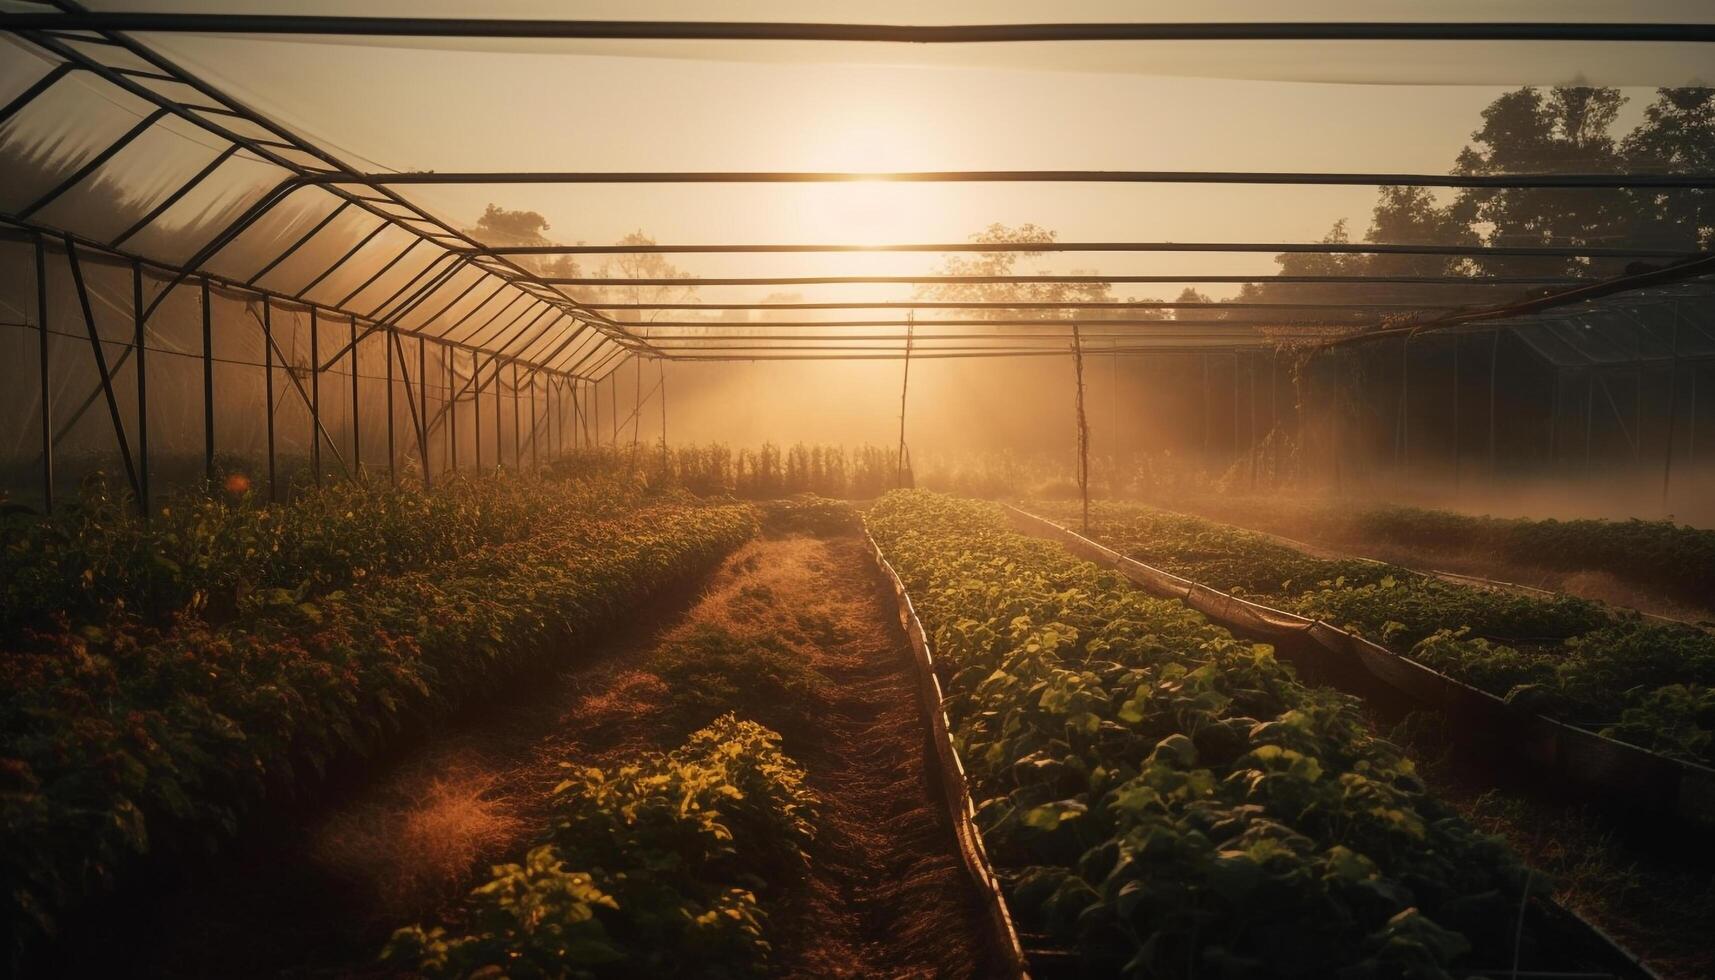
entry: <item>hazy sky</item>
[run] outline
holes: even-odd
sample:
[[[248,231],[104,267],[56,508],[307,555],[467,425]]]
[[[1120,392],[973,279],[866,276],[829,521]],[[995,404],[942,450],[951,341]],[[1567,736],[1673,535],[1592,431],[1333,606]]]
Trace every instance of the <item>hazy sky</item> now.
[[[739,42],[548,42],[147,35],[144,39],[236,96],[341,153],[353,166],[383,170],[1076,169],[1446,171],[1495,95],[1519,84],[1586,81],[1627,86],[1626,127],[1636,121],[1654,85],[1698,82],[1713,67],[1703,45],[1100,43],[948,46]],[[472,225],[487,203],[544,213],[556,241],[608,243],[639,230],[663,242],[957,241],[993,223],[1036,223],[1069,240],[1315,240],[1343,216],[1361,236],[1375,196],[1371,188],[1029,184],[873,184],[409,187],[406,194],[460,225]],[[697,18],[934,22],[1139,19],[1135,3],[939,3],[926,15],[921,3],[513,2],[483,4],[483,15],[658,19]],[[1245,1],[1150,8],[1159,17],[1328,19],[1715,20],[1715,3],[1468,0],[1430,4],[1316,1],[1291,6]],[[705,276],[932,272],[938,255],[674,256],[681,269]],[[1048,256],[1020,271],[1268,274],[1270,255],[1085,255]],[[335,2],[102,0],[99,8],[469,15],[471,4],[452,0]],[[86,106],[64,110],[44,139],[87,139],[97,109],[121,132],[128,112],[89,98],[102,86],[86,82]],[[801,287],[805,299],[906,298],[911,287]],[[172,166],[127,166],[125,180],[173,183]],[[757,299],[764,291],[704,288],[705,301]],[[41,70],[16,60],[1,76],[15,89]],[[1176,285],[1122,288],[1122,294],[1169,296]],[[188,177],[210,151],[201,152],[180,167]],[[163,128],[155,142],[186,139]]]
[[[1690,45],[1094,44],[941,47],[838,44],[391,41],[380,44],[174,35],[150,39],[247,100],[347,153],[362,167],[435,170],[1150,169],[1446,171],[1493,96],[1519,82],[1596,81],[1647,85],[1693,81],[1706,54]],[[465,224],[489,202],[543,212],[559,241],[610,242],[639,229],[662,241],[957,241],[992,222],[1035,222],[1069,239],[1315,240],[1340,216],[1362,233],[1374,195],[1368,188],[872,184],[827,186],[411,187],[408,195]],[[485,5],[484,15],[944,22],[1141,19],[1130,3],[1032,4],[906,4],[654,2],[506,3]],[[1615,19],[1711,20],[1715,5],[1697,3],[1485,2],[1352,4],[1323,0],[1282,10],[1274,3],[1206,3],[1173,15],[1208,20],[1240,18],[1364,19]],[[696,274],[924,270],[934,257],[894,256],[815,258],[685,256],[674,259]],[[471,10],[458,3],[110,3],[102,7],[407,13],[428,16]],[[1099,260],[1108,271],[1265,273],[1273,267],[1267,255],[1219,258],[1117,257]],[[1088,256],[1035,263],[1061,269],[1099,261]],[[1625,122],[1633,121],[1650,92],[1636,89]]]

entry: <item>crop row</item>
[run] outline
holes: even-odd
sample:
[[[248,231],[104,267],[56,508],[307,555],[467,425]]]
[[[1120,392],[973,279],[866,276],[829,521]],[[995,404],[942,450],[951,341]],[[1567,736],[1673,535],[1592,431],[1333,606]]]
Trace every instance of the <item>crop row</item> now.
[[[1678,758],[1715,765],[1715,635],[1690,627],[1656,623],[1576,597],[1524,595],[1459,584],[1383,563],[1315,558],[1254,533],[1194,517],[1124,503],[1092,506],[1090,532],[1097,540],[1133,558],[1207,585],[1350,629],[1458,679],[1537,712]],[[1065,505],[1042,505],[1048,516],[1071,517]]]
[[[609,770],[577,767],[554,791],[551,830],[521,863],[500,865],[468,898],[459,929],[411,927],[397,931],[383,958],[435,979],[497,974],[515,978],[680,976],[735,977],[756,975],[771,953],[759,891],[785,892],[806,876],[816,805],[801,768],[781,751],[778,734],[728,713],[694,734],[672,753],[648,752]]]
[[[1211,516],[1233,515],[1261,521],[1264,528],[1294,528],[1293,536],[1430,555],[1479,555],[1529,569],[1549,569],[1566,573],[1599,572],[1673,598],[1701,605],[1711,602],[1709,583],[1715,580],[1715,531],[1675,524],[1672,520],[1562,520],[1489,517],[1404,506],[1352,506],[1348,504],[1287,499],[1216,502]]]
[[[16,648],[24,630],[99,625],[140,616],[160,625],[185,614],[217,622],[232,616],[247,597],[264,589],[287,588],[310,595],[350,586],[366,577],[393,573],[451,559],[475,549],[525,537],[544,522],[578,515],[618,514],[638,504],[640,485],[623,479],[547,480],[513,473],[478,479],[454,478],[433,489],[340,481],[305,491],[286,504],[270,504],[239,483],[217,493],[176,495],[145,520],[97,474],[49,518],[15,510],[0,516],[0,647]]]
[[[888,495],[868,514],[870,529],[910,590],[947,676],[948,709],[978,804],[978,820],[1022,924],[1076,948],[1091,973],[1140,977],[1445,977],[1461,969],[1511,962],[1526,870],[1502,843],[1475,832],[1446,805],[1427,795],[1408,758],[1368,731],[1352,698],[1300,683],[1267,647],[1241,643],[1177,601],[1153,598],[1052,544],[1013,532],[996,506],[908,490]],[[1518,952],[1526,963],[1548,954],[1527,931]]]
[[[0,874],[10,883],[3,915],[20,945],[75,902],[105,888],[146,852],[207,850],[235,830],[248,810],[309,789],[325,767],[370,753],[405,728],[441,718],[529,661],[566,653],[563,648],[662,585],[704,569],[756,532],[756,514],[745,505],[706,505],[673,497],[651,500],[615,516],[583,518],[556,508],[532,523],[529,537],[471,550],[451,560],[315,595],[276,587],[247,594],[228,623],[214,625],[186,616],[163,628],[136,619],[35,635],[31,646],[0,661],[0,823],[7,839]]]

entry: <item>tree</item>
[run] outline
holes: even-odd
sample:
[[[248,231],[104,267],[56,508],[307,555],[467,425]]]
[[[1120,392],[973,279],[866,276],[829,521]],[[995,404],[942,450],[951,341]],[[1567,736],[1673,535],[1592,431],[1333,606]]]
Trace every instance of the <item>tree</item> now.
[[[474,228],[466,229],[466,234],[477,241],[490,246],[539,246],[553,244],[546,235],[550,225],[543,215],[534,211],[504,209],[490,202]],[[518,256],[514,259],[521,266],[547,278],[579,278],[581,273],[574,256],[563,255],[550,257]]]
[[[1656,101],[1645,109],[1645,121],[1623,140],[1621,149],[1630,167],[1643,172],[1715,172],[1715,88],[1658,89]],[[1705,190],[1639,191],[1633,200],[1636,211],[1635,239],[1641,243],[1662,247],[1707,250],[1715,246],[1715,202]]]
[[[1548,94],[1529,86],[1501,96],[1483,112],[1484,125],[1472,134],[1473,143],[1460,152],[1453,172],[1474,175],[1571,172],[1619,173],[1627,164],[1610,130],[1626,100],[1617,89],[1580,86],[1555,87]],[[1470,228],[1487,228],[1482,240],[1494,245],[1614,244],[1624,239],[1633,211],[1626,195],[1600,190],[1525,188],[1473,188],[1462,191],[1452,209],[1456,220]],[[1570,274],[1618,273],[1624,264],[1616,260],[1597,261],[1571,257],[1557,261],[1558,271]],[[1484,258],[1473,264],[1485,272],[1541,271],[1541,262]]]
[[[1032,283],[949,283],[927,284],[916,289],[916,298],[927,302],[1040,303],[1089,302],[1113,301],[1111,282],[1036,282]],[[1020,260],[1040,258],[1046,251],[997,251],[948,256],[938,271],[939,275],[1001,277],[1026,274],[1016,272]],[[1024,308],[993,308],[957,311],[960,318],[997,320],[1054,319],[1076,312],[1079,319],[1134,318],[1165,319],[1165,312],[1152,310],[1090,310],[1062,312]],[[1028,223],[1015,228],[996,223],[970,238],[975,243],[1050,243],[1056,240],[1056,232]],[[1035,274],[1052,275],[1047,269]]]
[[[688,302],[696,295],[696,287],[688,285],[646,285],[629,284],[589,288],[578,298],[585,302],[625,303],[630,304],[646,303],[651,304]],[[597,278],[656,280],[689,279],[690,274],[676,267],[660,253],[620,253],[603,262],[597,270]],[[613,310],[614,319],[628,322],[647,323],[661,319],[683,319],[690,313],[686,310]],[[657,244],[653,238],[638,230],[623,237],[617,244],[623,246],[644,246]]]

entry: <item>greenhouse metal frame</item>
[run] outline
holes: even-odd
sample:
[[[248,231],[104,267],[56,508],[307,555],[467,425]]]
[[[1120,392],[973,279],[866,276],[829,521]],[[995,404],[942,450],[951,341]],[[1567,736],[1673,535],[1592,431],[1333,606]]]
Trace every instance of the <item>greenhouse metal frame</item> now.
[[[325,450],[348,477],[362,473],[364,419],[382,410],[389,478],[414,456],[421,479],[460,469],[457,404],[471,406],[476,466],[524,466],[600,438],[598,386],[629,360],[771,360],[1068,356],[1081,351],[1239,356],[1265,353],[1284,343],[1325,349],[1399,335],[1407,380],[1412,337],[1428,332],[1514,331],[1555,367],[1558,411],[1562,371],[1586,373],[1586,440],[1601,370],[1715,360],[1715,333],[1683,311],[1715,304],[1715,255],[1647,245],[1530,246],[1158,241],[1049,243],[538,245],[487,245],[410,200],[399,188],[435,184],[807,183],[857,181],[1134,183],[1711,190],[1715,174],[1579,173],[1486,175],[1137,171],[367,173],[165,57],[128,32],[213,32],[368,36],[845,41],[916,44],[1096,40],[1715,41],[1715,26],[1690,24],[1335,23],[884,25],[515,20],[101,13],[58,0],[0,16],[0,31],[49,65],[40,78],[0,109],[0,127],[26,112],[76,72],[154,108],[23,207],[0,214],[0,236],[33,262],[40,364],[42,496],[53,507],[55,447],[86,412],[106,410],[131,491],[147,515],[151,494],[147,326],[167,303],[190,292],[200,303],[203,469],[215,479],[218,433],[213,305],[220,298],[243,301],[259,323],[266,388],[268,492],[277,493],[276,396],[295,397],[308,414],[310,467],[320,480]],[[792,276],[672,279],[545,276],[516,261],[521,256],[638,253],[853,253],[866,251],[1291,253],[1619,258],[1659,262],[1612,279],[1559,276],[1284,276],[1260,281],[1354,285],[1534,286],[1537,298],[1508,304],[1335,302],[1065,302],[584,303],[565,292],[571,286],[1256,282],[1244,275]],[[213,156],[119,233],[103,238],[75,233],[52,219],[53,207],[89,190],[128,147],[175,119],[220,144]],[[282,175],[180,260],[150,254],[135,243],[237,159],[264,162]],[[50,264],[64,263],[99,382],[94,391],[55,391],[50,362]],[[745,333],[722,333],[714,320],[672,319],[640,324],[610,314],[641,311],[890,310],[901,315],[875,319],[742,323]],[[89,266],[128,273],[131,338],[110,361],[87,280]],[[349,360],[350,460],[324,424],[324,382]],[[273,221],[279,242],[239,275],[210,268],[221,252]],[[1565,326],[1629,319],[1639,333],[1634,351],[1600,350]],[[276,315],[308,317],[309,364],[295,366],[275,338]],[[1293,312],[1281,319],[1136,319],[1137,310]],[[384,408],[361,396],[359,353],[382,349]],[[1037,312],[1017,319],[916,319],[917,310]],[[333,264],[298,270],[290,263],[312,243],[340,250]],[[135,406],[124,404],[113,378],[128,358],[136,362]],[[1668,330],[1636,320],[1630,307],[1669,310]],[[51,401],[81,398],[70,423],[56,427]],[[906,333],[797,333],[809,327],[905,329]],[[286,207],[308,201],[322,209],[318,218]],[[1401,452],[1409,444],[1401,393]],[[372,254],[387,237],[390,257]]]

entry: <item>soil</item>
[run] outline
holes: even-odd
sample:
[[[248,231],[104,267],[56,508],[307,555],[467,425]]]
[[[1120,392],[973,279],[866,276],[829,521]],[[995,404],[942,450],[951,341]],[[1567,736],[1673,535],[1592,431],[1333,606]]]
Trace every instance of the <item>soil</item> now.
[[[716,628],[785,645],[830,682],[813,724],[782,725],[784,750],[808,771],[807,783],[822,799],[810,879],[793,907],[772,910],[777,971],[788,977],[970,977],[990,974],[978,898],[960,860],[933,774],[933,756],[914,690],[911,655],[885,590],[859,536],[761,538],[741,548],[695,590],[668,597],[635,615],[631,629],[589,649],[567,652],[565,669],[525,679],[508,694],[360,775],[313,807],[278,814],[217,861],[165,872],[92,914],[73,934],[66,975],[148,977],[387,976],[375,957],[394,928],[455,915],[460,899],[496,862],[517,859],[546,824],[549,799],[562,762],[609,767],[643,750],[674,748],[688,732],[665,711],[671,691],[647,666],[656,650],[700,629]],[[770,725],[768,706],[757,706],[758,720]]]

